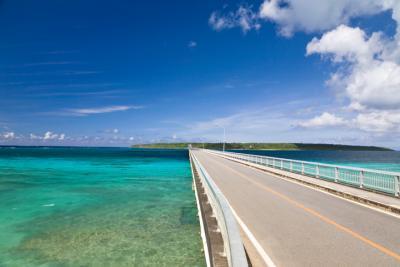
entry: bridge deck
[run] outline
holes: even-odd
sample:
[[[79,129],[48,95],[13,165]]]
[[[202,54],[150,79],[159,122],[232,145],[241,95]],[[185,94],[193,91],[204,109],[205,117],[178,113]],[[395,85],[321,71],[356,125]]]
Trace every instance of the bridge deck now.
[[[259,170],[201,151],[194,151],[195,155],[222,191],[234,210],[272,260],[278,266],[400,266],[400,219],[394,216],[297,184],[268,174]]]

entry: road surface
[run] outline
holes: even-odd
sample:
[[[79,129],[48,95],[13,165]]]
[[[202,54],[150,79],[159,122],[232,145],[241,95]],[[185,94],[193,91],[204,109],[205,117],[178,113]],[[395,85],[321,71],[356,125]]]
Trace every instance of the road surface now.
[[[233,209],[241,220],[249,229],[263,249],[277,266],[400,266],[400,218],[340,198],[269,174],[260,170],[202,151],[196,150],[194,154],[224,194]]]

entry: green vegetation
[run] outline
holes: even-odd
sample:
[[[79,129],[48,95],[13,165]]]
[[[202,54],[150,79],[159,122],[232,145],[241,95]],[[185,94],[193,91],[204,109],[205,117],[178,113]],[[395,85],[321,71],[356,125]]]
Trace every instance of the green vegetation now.
[[[228,150],[232,149],[251,150],[339,150],[362,151],[390,151],[391,149],[381,147],[371,146],[356,146],[348,145],[326,144],[318,144],[296,143],[226,143],[225,148]],[[222,143],[152,143],[150,144],[140,144],[131,146],[134,148],[140,148],[163,149],[184,149],[188,148],[189,144],[196,148],[217,149],[222,150]]]

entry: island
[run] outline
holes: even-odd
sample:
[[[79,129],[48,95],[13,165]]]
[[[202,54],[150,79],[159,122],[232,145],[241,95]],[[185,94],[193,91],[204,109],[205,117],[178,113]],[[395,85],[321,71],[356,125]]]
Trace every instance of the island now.
[[[225,143],[225,149],[228,150],[329,150],[362,151],[393,151],[392,149],[383,147],[371,146],[346,145],[336,144],[326,144],[304,143]],[[183,142],[181,143],[158,143],[136,144],[131,146],[134,148],[163,149],[186,149],[190,146],[194,148],[198,148],[213,149],[222,150],[223,144],[221,143],[215,143],[209,142],[201,143],[197,142],[195,143]]]

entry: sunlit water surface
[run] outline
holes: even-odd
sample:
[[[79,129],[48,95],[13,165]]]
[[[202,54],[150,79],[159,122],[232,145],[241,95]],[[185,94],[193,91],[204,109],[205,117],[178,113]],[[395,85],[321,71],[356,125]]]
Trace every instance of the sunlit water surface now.
[[[231,150],[236,152],[263,155],[274,157],[284,158],[307,161],[325,163],[346,166],[350,166],[373,169],[396,172],[400,172],[400,151],[287,151],[265,150]]]
[[[112,148],[0,148],[0,266],[205,266],[194,195],[191,187],[191,173],[186,151],[154,150],[150,151]]]

